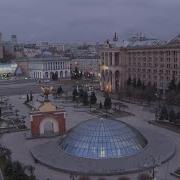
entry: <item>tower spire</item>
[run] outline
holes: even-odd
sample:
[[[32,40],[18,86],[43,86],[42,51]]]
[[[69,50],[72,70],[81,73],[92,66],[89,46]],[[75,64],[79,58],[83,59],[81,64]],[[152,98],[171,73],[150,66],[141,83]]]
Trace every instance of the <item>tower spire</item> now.
[[[114,34],[113,41],[118,41],[118,37],[116,31]]]

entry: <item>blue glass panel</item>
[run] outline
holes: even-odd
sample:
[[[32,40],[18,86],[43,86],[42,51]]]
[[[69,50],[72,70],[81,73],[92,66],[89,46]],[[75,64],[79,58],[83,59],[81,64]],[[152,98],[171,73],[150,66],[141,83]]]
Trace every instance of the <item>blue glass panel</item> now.
[[[85,158],[97,159],[112,158],[119,158],[125,156],[129,156],[137,153],[146,146],[147,142],[145,138],[136,130],[124,123],[119,121],[108,119],[104,119],[94,119],[83,122],[73,129],[67,135],[60,143],[60,148],[66,152],[72,155]]]

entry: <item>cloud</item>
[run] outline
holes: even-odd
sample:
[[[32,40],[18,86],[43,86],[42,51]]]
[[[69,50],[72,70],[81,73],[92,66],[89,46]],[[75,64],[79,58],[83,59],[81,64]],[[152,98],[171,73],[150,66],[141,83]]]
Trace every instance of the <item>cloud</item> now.
[[[101,41],[107,38],[116,31],[122,38],[126,37],[129,32],[136,31],[141,31],[156,37],[166,39],[178,32],[180,32],[180,22],[178,21],[180,4],[180,0],[104,0],[29,0],[0,0],[0,30],[6,38],[11,34],[16,34],[22,40],[37,40],[68,41]]]

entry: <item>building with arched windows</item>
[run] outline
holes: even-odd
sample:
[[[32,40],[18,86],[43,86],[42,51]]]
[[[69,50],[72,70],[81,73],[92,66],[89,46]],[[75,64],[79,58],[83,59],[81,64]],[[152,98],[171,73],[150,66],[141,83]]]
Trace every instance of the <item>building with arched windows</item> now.
[[[100,67],[101,77],[101,89],[106,91],[113,92],[118,92],[125,87],[128,79],[134,80],[136,81],[140,80],[145,85],[151,84],[159,90],[163,92],[166,91],[171,80],[174,79],[176,83],[180,83],[180,35],[167,42],[163,42],[156,39],[149,39],[141,35],[136,35],[128,41],[119,42],[115,41],[111,43],[108,40],[101,50],[101,63]]]
[[[49,57],[31,58],[29,60],[29,74],[31,78],[36,79],[52,79],[56,78],[57,79],[62,78],[66,78],[66,79],[70,78],[70,59],[66,57],[52,56],[47,56]]]

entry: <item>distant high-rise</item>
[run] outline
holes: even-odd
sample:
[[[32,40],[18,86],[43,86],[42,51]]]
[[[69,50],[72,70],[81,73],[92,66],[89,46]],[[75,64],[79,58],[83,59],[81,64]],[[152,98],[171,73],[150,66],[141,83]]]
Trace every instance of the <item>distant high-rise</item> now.
[[[0,59],[3,59],[3,50],[2,37],[2,33],[0,31]]]
[[[17,36],[15,35],[11,35],[11,41],[13,44],[17,44]]]
[[[116,31],[113,38],[113,41],[118,41],[118,37]]]

